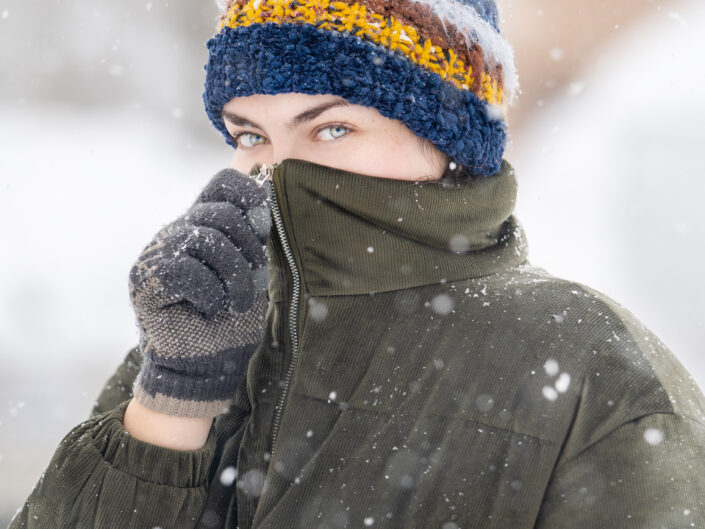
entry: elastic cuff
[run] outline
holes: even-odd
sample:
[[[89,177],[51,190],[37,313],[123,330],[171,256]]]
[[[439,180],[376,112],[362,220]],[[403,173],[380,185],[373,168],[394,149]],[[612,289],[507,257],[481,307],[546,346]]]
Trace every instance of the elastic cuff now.
[[[216,445],[215,425],[213,423],[205,444],[201,449],[184,451],[167,448],[137,439],[124,429],[123,421],[125,412],[130,400],[126,400],[111,410],[91,419],[96,424],[91,432],[92,442],[107,463],[133,477],[152,483],[181,488],[193,488],[207,485],[210,466],[215,453]]]
[[[160,358],[155,362],[149,353],[145,354],[141,368],[133,385],[133,396],[146,407],[170,415],[186,417],[212,418],[227,412],[236,388],[246,375],[249,360],[258,344],[252,343],[237,347],[226,348],[205,358]]]

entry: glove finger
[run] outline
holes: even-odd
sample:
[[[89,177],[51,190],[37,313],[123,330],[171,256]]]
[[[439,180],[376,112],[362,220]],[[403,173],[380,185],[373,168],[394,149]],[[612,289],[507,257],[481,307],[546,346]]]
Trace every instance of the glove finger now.
[[[187,301],[208,318],[211,318],[225,307],[225,294],[222,282],[218,276],[206,265],[197,258],[185,252],[171,259],[161,261],[155,271],[155,275],[159,280],[170,304],[181,301]]]
[[[271,209],[268,205],[266,206],[257,206],[249,209],[246,213],[247,220],[255,233],[261,242],[266,245],[269,238],[272,225]]]
[[[261,266],[267,262],[262,242],[248,223],[240,210],[232,204],[225,202],[195,204],[184,218],[196,226],[211,228],[223,233],[242,254],[246,260],[256,267]]]
[[[169,253],[167,252],[169,240],[168,234],[174,230],[174,223],[163,227],[148,245],[144,247],[130,271],[129,278],[130,295],[134,299],[136,291],[140,289],[143,282],[148,280],[154,276],[154,272],[163,260]]]
[[[158,259],[162,255],[165,244],[168,239],[168,235],[173,228],[173,223],[162,227],[149,244],[143,248],[138,258],[138,263],[142,263],[143,267],[150,267],[152,261],[156,258]]]
[[[218,172],[202,191],[195,203],[216,202],[229,202],[239,207],[245,211],[250,208],[265,205],[269,200],[269,196],[266,189],[258,184],[250,177],[232,168],[225,168]]]
[[[226,298],[237,311],[242,312],[249,309],[253,302],[254,288],[252,282],[252,272],[250,264],[229,238],[217,229],[206,227],[191,227],[190,232],[184,232],[185,239],[180,245],[181,250],[198,259],[212,270],[218,277],[222,283]]]
[[[256,291],[265,291],[268,289],[269,277],[269,269],[265,266],[261,266],[253,270],[253,285]]]

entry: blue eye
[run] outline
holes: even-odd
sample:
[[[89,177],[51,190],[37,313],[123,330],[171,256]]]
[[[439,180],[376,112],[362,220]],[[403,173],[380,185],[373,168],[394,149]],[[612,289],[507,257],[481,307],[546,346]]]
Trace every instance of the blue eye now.
[[[321,139],[328,141],[337,139],[349,133],[351,129],[341,124],[332,124],[319,129],[317,136]]]
[[[257,145],[266,141],[266,138],[258,134],[246,132],[242,132],[244,133],[237,134],[234,138],[237,144],[245,148],[251,148]],[[243,140],[243,138],[247,138],[251,138],[250,141]]]

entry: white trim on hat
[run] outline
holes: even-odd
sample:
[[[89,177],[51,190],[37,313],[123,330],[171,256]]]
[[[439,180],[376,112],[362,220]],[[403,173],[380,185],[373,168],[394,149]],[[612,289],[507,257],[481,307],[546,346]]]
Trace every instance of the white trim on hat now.
[[[456,0],[413,0],[411,1],[428,7],[434,15],[436,15],[445,27],[445,20],[453,24],[465,38],[467,43],[475,42],[482,47],[488,62],[501,65],[503,70],[504,78],[503,88],[506,99],[510,105],[514,103],[519,85],[519,81],[514,59],[514,49],[505,38],[495,30],[493,26],[479,15],[473,7]]]

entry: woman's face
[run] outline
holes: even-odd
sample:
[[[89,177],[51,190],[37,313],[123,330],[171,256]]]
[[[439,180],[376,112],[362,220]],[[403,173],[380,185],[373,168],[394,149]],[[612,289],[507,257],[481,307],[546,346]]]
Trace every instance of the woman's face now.
[[[352,172],[378,177],[408,180],[441,179],[449,159],[428,141],[426,149],[422,148],[421,140],[399,121],[384,117],[374,108],[351,104],[338,96],[287,93],[272,95],[255,95],[231,99],[223,108],[223,118],[227,128],[237,144],[231,165],[236,169],[247,174],[255,164],[274,164],[288,158],[295,158]]]

